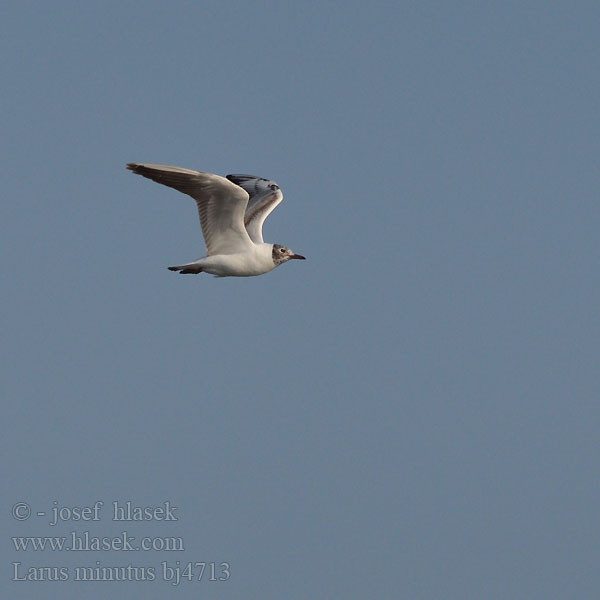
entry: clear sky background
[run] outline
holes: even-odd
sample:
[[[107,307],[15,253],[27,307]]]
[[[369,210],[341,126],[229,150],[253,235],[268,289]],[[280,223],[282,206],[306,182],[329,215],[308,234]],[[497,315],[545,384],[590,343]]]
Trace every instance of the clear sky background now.
[[[599,9],[596,2],[69,2],[5,3],[1,16],[2,96],[3,466],[2,587],[7,598],[336,599],[554,599],[599,597],[599,318]],[[251,173],[276,180],[286,199],[265,223],[265,240],[285,244],[307,257],[260,277],[244,279],[173,275],[165,267],[202,257],[204,248],[193,200],[125,171],[129,161],[159,162],[219,173]],[[16,552],[11,536],[123,535],[181,537],[185,552]],[[73,582],[75,566],[154,567],[155,582]],[[189,562],[230,563],[229,581],[163,582],[161,562],[184,567]],[[112,522],[110,504],[129,500],[137,506],[177,506],[178,522]],[[12,562],[28,567],[66,566],[68,582],[13,582]],[[101,521],[49,523],[52,507],[90,506],[104,501]],[[10,517],[15,502],[27,502],[34,513],[24,522]]]

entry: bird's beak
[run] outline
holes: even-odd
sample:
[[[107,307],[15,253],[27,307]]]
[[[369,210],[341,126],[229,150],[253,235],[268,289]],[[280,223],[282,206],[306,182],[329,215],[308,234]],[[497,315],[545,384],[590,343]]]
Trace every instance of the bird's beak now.
[[[292,254],[290,257],[290,259],[296,259],[305,260],[305,257],[301,255],[297,254]]]

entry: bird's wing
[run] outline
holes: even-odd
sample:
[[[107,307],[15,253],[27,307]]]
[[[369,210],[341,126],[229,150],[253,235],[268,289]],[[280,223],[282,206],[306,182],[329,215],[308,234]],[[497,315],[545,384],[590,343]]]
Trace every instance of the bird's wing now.
[[[201,225],[207,249],[207,255],[230,254],[247,251],[253,244],[244,225],[244,218],[249,196],[243,188],[218,175],[172,166],[143,163],[129,163],[126,168],[153,181],[173,188],[192,197],[197,202]]]
[[[266,218],[283,199],[283,195],[278,185],[273,181],[251,175],[235,174],[226,175],[227,179],[241,187],[248,193],[250,198],[245,212],[244,223],[248,234],[255,244],[263,243],[262,228],[264,222]]]

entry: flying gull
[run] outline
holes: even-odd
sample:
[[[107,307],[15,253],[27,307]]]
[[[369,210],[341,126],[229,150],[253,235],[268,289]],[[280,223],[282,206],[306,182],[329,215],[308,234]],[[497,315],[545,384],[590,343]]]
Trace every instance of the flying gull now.
[[[192,262],[168,268],[181,274],[196,274],[204,272],[220,277],[235,276],[256,276],[267,272],[292,259],[306,258],[279,244],[264,243],[262,233],[262,225],[266,218],[283,199],[283,195],[278,185],[273,181],[250,175],[234,174],[223,176],[172,166],[144,163],[128,163],[127,168],[135,173],[189,195],[196,201],[207,251],[205,257]]]

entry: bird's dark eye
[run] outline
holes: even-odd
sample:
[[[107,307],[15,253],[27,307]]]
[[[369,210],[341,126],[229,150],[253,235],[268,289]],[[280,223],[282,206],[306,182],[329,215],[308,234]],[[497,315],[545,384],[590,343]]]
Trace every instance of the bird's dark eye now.
[[[283,253],[285,253],[285,248],[280,248],[280,252]]]
[[[268,187],[272,190],[275,191],[279,189],[279,186],[275,184],[272,184]]]

